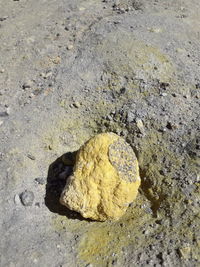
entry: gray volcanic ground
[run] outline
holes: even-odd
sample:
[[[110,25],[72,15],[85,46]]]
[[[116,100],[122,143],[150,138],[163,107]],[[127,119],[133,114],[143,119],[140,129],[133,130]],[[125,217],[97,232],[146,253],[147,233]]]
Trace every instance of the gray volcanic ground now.
[[[0,235],[0,266],[50,266],[55,267],[154,266],[199,266],[200,262],[200,136],[200,6],[199,0],[81,0],[0,0],[0,216],[1,220]],[[128,209],[125,215],[118,221],[97,222],[88,220],[60,205],[58,200],[67,177],[72,171],[73,153],[91,137],[100,132],[114,132],[123,137],[133,148],[138,158],[142,182],[137,199]]]

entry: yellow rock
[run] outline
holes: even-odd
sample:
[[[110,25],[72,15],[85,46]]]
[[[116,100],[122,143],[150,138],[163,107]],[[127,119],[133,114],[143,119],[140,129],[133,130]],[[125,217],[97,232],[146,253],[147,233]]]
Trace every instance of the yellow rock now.
[[[181,257],[185,258],[183,259],[188,259],[190,257],[191,251],[191,249],[188,245],[187,247],[183,247],[179,249],[179,250]]]
[[[137,159],[131,147],[119,136],[113,133],[102,133],[92,138],[82,146],[77,154],[73,175],[68,178],[66,185],[61,195],[60,200],[61,204],[65,205],[70,209],[79,212],[83,217],[95,220],[104,221],[108,219],[115,220],[120,218],[125,212],[130,203],[136,198],[138,192],[138,188],[140,184],[139,169]]]

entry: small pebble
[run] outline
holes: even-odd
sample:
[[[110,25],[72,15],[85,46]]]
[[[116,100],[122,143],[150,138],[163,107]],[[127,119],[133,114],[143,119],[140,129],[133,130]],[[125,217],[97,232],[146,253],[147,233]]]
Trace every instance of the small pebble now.
[[[186,94],[182,96],[185,98],[188,99],[189,97],[190,96]]]
[[[0,21],[4,21],[9,17],[7,16],[2,16],[4,17],[0,17]]]
[[[33,94],[32,92],[29,96],[29,98],[34,98],[35,96],[34,92]]]
[[[149,230],[144,230],[143,233],[144,235],[148,235],[149,234]]]
[[[176,93],[172,93],[173,98],[174,97],[177,97],[177,94]]]
[[[52,72],[50,71],[46,73],[46,74],[42,72],[41,74],[40,72],[40,76],[45,79],[46,79],[52,76]]]
[[[166,128],[170,130],[176,129],[179,127],[177,125],[169,121],[166,126]]]
[[[200,89],[200,83],[198,83],[194,86],[196,86],[196,89]]]
[[[21,203],[20,198],[18,194],[17,193],[14,197],[14,202],[17,206],[18,205]]]
[[[127,116],[127,121],[128,123],[132,122],[135,118],[135,114],[131,111],[128,111]]]
[[[53,73],[50,71],[51,72],[47,72],[45,76],[45,78],[51,77]]]
[[[167,129],[165,127],[161,127],[160,129],[159,127],[159,131],[162,132],[166,132]]]
[[[148,29],[150,32],[155,33],[161,33],[162,31],[162,29],[160,28],[152,28]]]
[[[31,155],[33,154],[28,154],[27,157],[32,160],[35,160],[36,159],[35,156]]]
[[[23,205],[26,206],[31,206],[33,204],[34,198],[34,193],[31,191],[26,191],[26,190],[20,194],[20,198]]]
[[[77,108],[80,108],[81,104],[79,102],[75,102],[74,104],[73,102],[73,106]]]
[[[181,257],[185,259],[189,259],[190,258],[191,250],[190,246],[188,244],[187,246],[179,248],[179,253]]]
[[[5,69],[0,69],[0,73],[4,73],[5,71]]]
[[[72,45],[68,45],[67,48],[67,50],[72,50],[74,46]]]
[[[0,127],[3,123],[4,122],[0,120]]]
[[[28,88],[31,88],[33,84],[34,83],[30,80],[28,80],[28,81],[24,83],[22,87],[24,90]]]
[[[179,48],[177,48],[176,51],[178,53],[184,53],[185,51],[185,49]]]
[[[41,206],[39,202],[38,202],[34,204],[36,205],[35,206],[38,208],[42,207]]]
[[[85,9],[85,7],[81,7],[80,6],[79,11],[84,11]]]
[[[69,27],[67,26],[66,25],[64,29],[67,31],[69,31]]]
[[[43,73],[40,73],[40,76],[44,78],[46,76],[45,73],[41,72]]]
[[[111,115],[107,115],[109,116],[106,116],[106,118],[108,121],[112,121],[112,119]]]
[[[61,60],[62,59],[58,56],[54,58],[53,57],[52,62],[55,64],[60,64]]]
[[[163,97],[167,96],[167,93],[161,93],[160,96],[164,96]]]
[[[44,185],[45,183],[45,179],[40,177],[36,178],[35,177],[35,181],[37,184]]]
[[[5,112],[0,112],[0,117],[7,117],[9,115],[8,111],[3,111]]]
[[[11,111],[11,108],[7,106],[6,111],[7,115],[9,115]]]
[[[144,126],[142,120],[137,118],[136,121],[137,128],[139,129],[140,133],[142,133],[142,135],[145,131]]]

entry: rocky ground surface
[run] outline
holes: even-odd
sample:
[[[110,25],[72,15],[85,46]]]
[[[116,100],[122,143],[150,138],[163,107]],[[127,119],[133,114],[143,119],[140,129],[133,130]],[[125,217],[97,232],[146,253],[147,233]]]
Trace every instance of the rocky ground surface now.
[[[200,19],[200,0],[103,0],[37,0],[0,0],[0,183],[0,211],[1,217],[0,266],[48,266],[57,267],[80,266],[89,267],[104,266],[200,266],[200,217],[199,213],[200,195],[200,122]],[[77,214],[60,205],[58,200],[66,178],[72,170],[73,154],[89,138],[97,133],[113,131],[124,137],[133,148],[139,161],[142,183],[137,200],[118,222],[95,222],[86,220]]]

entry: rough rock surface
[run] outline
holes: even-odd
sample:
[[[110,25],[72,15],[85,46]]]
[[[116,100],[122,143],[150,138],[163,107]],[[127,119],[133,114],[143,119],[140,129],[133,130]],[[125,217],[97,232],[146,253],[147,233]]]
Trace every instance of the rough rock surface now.
[[[87,0],[28,0],[12,1],[0,0],[0,202],[0,266],[70,267],[99,266],[130,267],[134,266],[143,267],[165,266],[188,267],[200,267],[200,217],[199,213],[200,199],[200,55],[200,0],[111,0],[107,1]],[[63,153],[75,151],[91,137],[101,132],[114,132],[121,136],[129,143],[134,143],[140,168],[141,185],[135,205],[131,205],[119,220],[102,222],[82,220],[79,215],[60,204],[59,199],[65,183],[64,176],[72,171],[73,157],[62,157]],[[34,203],[28,207],[21,205],[20,194],[27,189],[34,193]],[[44,184],[37,181],[38,176],[44,178]]]
[[[136,197],[140,183],[139,170],[137,159],[131,147],[119,136],[113,133],[103,133],[92,138],[79,150],[76,160],[74,174],[70,176],[62,193],[60,200],[61,204],[65,205],[71,209],[80,212],[83,217],[95,220],[105,221],[107,219],[119,219],[124,213],[129,205]]]

